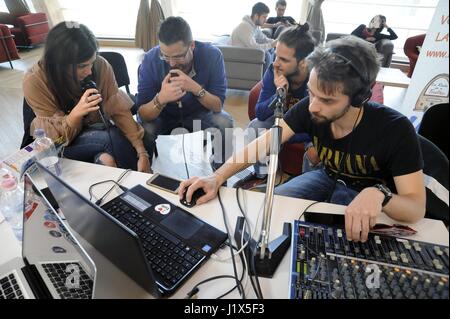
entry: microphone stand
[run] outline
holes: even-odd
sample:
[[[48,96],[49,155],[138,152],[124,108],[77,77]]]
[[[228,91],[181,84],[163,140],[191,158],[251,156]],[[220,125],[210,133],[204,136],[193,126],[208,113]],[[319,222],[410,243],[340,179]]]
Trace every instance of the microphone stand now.
[[[245,220],[243,217],[238,217],[235,233],[235,240],[240,249],[242,236],[244,237],[244,242],[250,240],[248,245],[244,250],[247,259],[252,267],[249,267],[249,273],[264,277],[272,278],[274,273],[290,245],[291,239],[291,223],[284,223],[283,228],[283,234],[271,242],[269,242],[270,228],[270,224],[272,212],[274,189],[278,164],[278,157],[281,146],[282,129],[280,122],[283,116],[283,112],[285,103],[285,95],[277,94],[277,98],[268,107],[274,110],[275,122],[271,129],[270,153],[268,171],[268,178],[264,202],[264,211],[260,237],[258,242],[251,238],[249,234],[244,230]]]

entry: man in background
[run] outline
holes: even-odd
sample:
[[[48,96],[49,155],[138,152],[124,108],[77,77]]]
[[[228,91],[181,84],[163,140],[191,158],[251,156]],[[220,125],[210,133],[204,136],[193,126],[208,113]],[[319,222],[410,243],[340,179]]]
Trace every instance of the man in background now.
[[[273,49],[276,45],[277,41],[269,38],[262,32],[261,28],[266,22],[270,10],[266,4],[259,2],[253,6],[251,16],[245,15],[241,23],[233,30],[231,37],[231,45],[236,46],[261,49],[265,51],[265,63],[263,73],[273,61]]]
[[[275,120],[273,110],[268,107],[277,98],[277,88],[283,88],[286,92],[286,109],[290,109],[294,105],[304,98],[308,96],[307,84],[309,77],[309,71],[305,58],[315,49],[315,41],[310,32],[308,24],[304,24],[289,28],[280,35],[276,49],[276,57],[274,62],[265,73],[262,86],[256,107],[256,118],[249,123],[246,136],[247,138],[246,144],[248,144],[257,137],[260,136],[273,126]],[[267,157],[254,164],[254,171],[234,184],[234,187],[239,187],[245,189],[250,189],[258,185],[265,183],[267,179]],[[306,153],[306,157],[304,162],[309,161],[313,167],[320,162],[314,147],[309,147]],[[308,145],[311,140],[308,134],[307,133],[295,134],[289,141],[289,143],[304,143]]]
[[[276,2],[276,6],[275,8],[277,16],[275,17],[269,17],[266,22],[263,26],[264,30],[263,31],[267,30],[270,34],[269,35],[270,38],[277,39],[283,30],[288,27],[296,24],[296,21],[290,16],[284,16],[286,10],[287,4],[285,0],[280,0]]]

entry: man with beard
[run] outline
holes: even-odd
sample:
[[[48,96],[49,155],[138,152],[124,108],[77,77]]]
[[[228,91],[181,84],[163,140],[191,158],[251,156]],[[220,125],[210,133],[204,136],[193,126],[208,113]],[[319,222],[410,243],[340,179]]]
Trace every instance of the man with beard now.
[[[298,176],[275,189],[275,194],[284,195],[322,202],[327,201],[348,206],[345,210],[345,227],[347,238],[354,241],[367,241],[369,231],[376,223],[378,216],[382,211],[390,217],[401,222],[415,223],[425,216],[425,193],[422,157],[416,133],[413,126],[406,117],[391,108],[369,101],[371,94],[371,85],[375,82],[379,67],[377,53],[372,44],[353,36],[328,42],[324,48],[317,48],[306,58],[311,71],[308,82],[309,98],[305,98],[288,111],[281,122],[282,132],[281,142],[286,142],[296,133],[308,133],[311,137],[324,167]],[[235,155],[211,176],[202,178],[194,177],[181,183],[179,190],[180,197],[187,189],[186,199],[189,201],[195,189],[202,188],[205,194],[197,200],[197,204],[205,203],[215,197],[222,182],[251,164],[259,155],[258,147],[262,147],[266,155],[272,138],[270,131],[250,144],[240,153]],[[235,159],[245,159],[239,162]]]
[[[190,27],[182,17],[169,17],[161,24],[158,34],[160,44],[145,54],[144,59],[139,68],[138,89],[137,101],[139,120],[154,144],[158,135],[167,135],[177,128],[183,128],[191,132],[195,129],[208,130],[214,135],[214,159],[211,164],[214,169],[218,168],[226,159],[225,149],[232,154],[232,135],[228,133],[228,140],[225,139],[225,128],[233,128],[233,118],[222,110],[227,86],[223,57],[219,49],[209,44],[193,40]],[[196,121],[200,122],[200,129]]]
[[[260,49],[265,51],[265,62],[263,72],[265,72],[268,66],[272,63],[273,57],[273,49],[276,45],[277,41],[269,38],[262,32],[261,28],[266,22],[270,10],[268,6],[261,2],[257,2],[252,8],[252,12],[250,16],[246,15],[238,26],[232,31],[231,38],[231,45],[235,46]]]
[[[273,111],[268,107],[277,96],[277,88],[283,88],[287,91],[286,102],[286,106],[288,110],[307,95],[307,85],[309,73],[305,58],[314,50],[315,42],[309,30],[308,24],[304,24],[289,28],[282,33],[278,42],[276,49],[276,59],[266,72],[264,76],[263,82],[258,101],[256,105],[256,118],[249,123],[246,134],[246,144],[265,133],[265,131],[273,126],[275,120]],[[267,176],[266,157],[254,165],[254,171],[234,184],[234,187],[239,187],[245,189],[249,189],[266,182]],[[301,133],[293,136],[288,143],[307,143],[311,141],[309,135],[305,133]],[[308,148],[307,155],[310,162],[315,165],[319,162],[314,148]]]

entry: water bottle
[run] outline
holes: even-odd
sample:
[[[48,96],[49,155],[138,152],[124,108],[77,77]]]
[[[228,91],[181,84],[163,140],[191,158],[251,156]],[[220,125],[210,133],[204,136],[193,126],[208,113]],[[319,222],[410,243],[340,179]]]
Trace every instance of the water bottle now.
[[[24,197],[24,193],[23,188],[17,181],[16,177],[7,169],[0,163],[0,187],[1,191],[0,200],[0,210],[3,215],[10,225],[16,237],[20,241],[22,241],[23,213]]]
[[[61,168],[57,151],[53,142],[50,138],[46,136],[44,129],[36,129],[34,132],[35,141],[34,143],[34,147],[37,153],[36,156],[37,161],[56,175],[61,175]]]

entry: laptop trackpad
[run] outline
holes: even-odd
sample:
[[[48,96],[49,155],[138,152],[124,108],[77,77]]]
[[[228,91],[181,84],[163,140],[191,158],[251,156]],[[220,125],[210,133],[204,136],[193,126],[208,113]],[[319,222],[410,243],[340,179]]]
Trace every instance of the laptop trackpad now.
[[[188,239],[198,231],[204,224],[199,220],[198,220],[178,209],[175,210],[160,223],[184,239]]]

